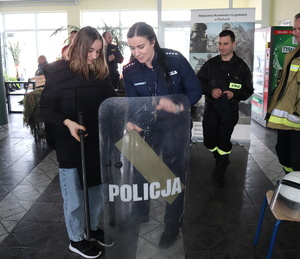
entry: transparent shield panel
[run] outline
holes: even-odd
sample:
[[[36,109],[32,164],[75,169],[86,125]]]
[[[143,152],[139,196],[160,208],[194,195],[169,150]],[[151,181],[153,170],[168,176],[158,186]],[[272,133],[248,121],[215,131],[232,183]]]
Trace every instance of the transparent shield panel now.
[[[190,105],[188,99],[182,95],[173,95],[175,96],[130,98],[124,97],[106,99],[99,108],[99,122],[101,169],[102,178],[105,188],[104,216],[103,220],[104,231],[115,239],[115,246],[106,249],[106,258],[159,258],[163,255],[170,254],[184,255],[182,232],[180,232],[175,243],[170,249],[159,249],[159,241],[166,224],[181,224],[184,205],[184,197],[186,182],[186,176],[189,170],[190,130]],[[161,100],[171,102],[179,105],[181,111],[173,110],[169,112],[155,109]]]

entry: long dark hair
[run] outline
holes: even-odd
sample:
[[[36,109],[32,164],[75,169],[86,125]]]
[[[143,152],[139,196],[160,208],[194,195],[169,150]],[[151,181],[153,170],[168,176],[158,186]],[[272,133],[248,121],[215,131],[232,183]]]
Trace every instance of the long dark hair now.
[[[161,71],[165,77],[166,77],[168,82],[171,83],[170,75],[169,72],[169,68],[166,57],[165,53],[164,53],[159,44],[155,33],[153,27],[144,22],[137,22],[130,27],[128,32],[127,34],[127,38],[132,38],[136,36],[140,37],[144,37],[151,42],[155,41],[154,49],[157,55],[158,66],[160,67]]]

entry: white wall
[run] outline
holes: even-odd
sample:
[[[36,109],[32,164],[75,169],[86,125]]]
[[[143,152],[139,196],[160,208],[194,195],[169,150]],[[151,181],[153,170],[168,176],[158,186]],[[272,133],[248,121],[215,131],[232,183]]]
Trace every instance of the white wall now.
[[[290,26],[291,25],[293,25],[294,16],[298,13],[300,13],[300,1],[298,0],[290,0],[286,1],[282,0],[273,0],[272,3],[272,9],[270,13],[271,17],[270,22],[270,26],[273,26],[278,25],[278,22],[284,20],[291,20]]]
[[[263,5],[263,11],[262,18],[264,26],[269,26],[278,25],[279,21],[288,19],[293,20],[294,15],[298,12],[300,12],[299,4],[299,0],[290,0],[286,1],[282,0],[219,0],[210,1],[198,0],[160,0],[162,4],[162,9],[208,9],[229,8],[231,1],[233,8],[238,8],[257,7],[260,3],[262,1]],[[79,24],[80,18],[80,10],[132,10],[141,9],[156,10],[157,8],[157,0],[115,0],[111,1],[103,0],[80,0],[78,5],[71,6],[65,5],[60,5],[38,6],[33,7],[29,6],[17,7],[1,7],[1,1],[0,4],[0,12],[14,12],[51,11],[67,11],[68,15],[68,24]],[[257,17],[261,14],[257,13]],[[263,19],[266,18],[266,23]],[[255,18],[259,20],[259,17]]]

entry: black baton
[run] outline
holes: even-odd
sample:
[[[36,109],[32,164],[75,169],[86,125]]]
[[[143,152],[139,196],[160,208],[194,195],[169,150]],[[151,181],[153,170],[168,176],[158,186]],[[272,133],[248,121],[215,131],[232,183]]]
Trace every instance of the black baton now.
[[[86,169],[85,152],[84,135],[86,134],[85,131],[79,129],[78,134],[80,137],[81,154],[82,170],[82,179],[83,187],[84,203],[85,215],[86,235],[86,240],[90,240],[90,234],[91,230],[90,225],[90,219],[89,200],[88,191],[87,180]],[[78,116],[79,124],[82,125],[83,125],[83,112],[79,112]]]

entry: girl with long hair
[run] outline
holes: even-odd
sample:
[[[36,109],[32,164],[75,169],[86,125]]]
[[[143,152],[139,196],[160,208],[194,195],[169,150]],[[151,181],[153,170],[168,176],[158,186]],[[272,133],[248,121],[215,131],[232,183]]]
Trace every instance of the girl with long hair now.
[[[59,167],[59,177],[64,206],[65,223],[70,241],[69,249],[74,252],[86,258],[97,258],[101,253],[101,247],[95,246],[85,239],[85,221],[84,198],[82,183],[81,156],[79,130],[86,131],[85,139],[86,168],[90,210],[91,238],[96,240],[101,246],[111,246],[114,242],[109,238],[104,236],[103,230],[99,229],[99,223],[102,212],[102,189],[100,171],[99,137],[98,130],[98,107],[107,98],[117,95],[109,79],[102,36],[95,28],[88,26],[79,30],[68,49],[64,59],[45,65],[44,70],[46,82],[40,101],[40,111],[45,120],[47,141],[50,146],[55,149]],[[79,124],[78,117],[79,112],[83,114],[84,120],[83,125]]]

